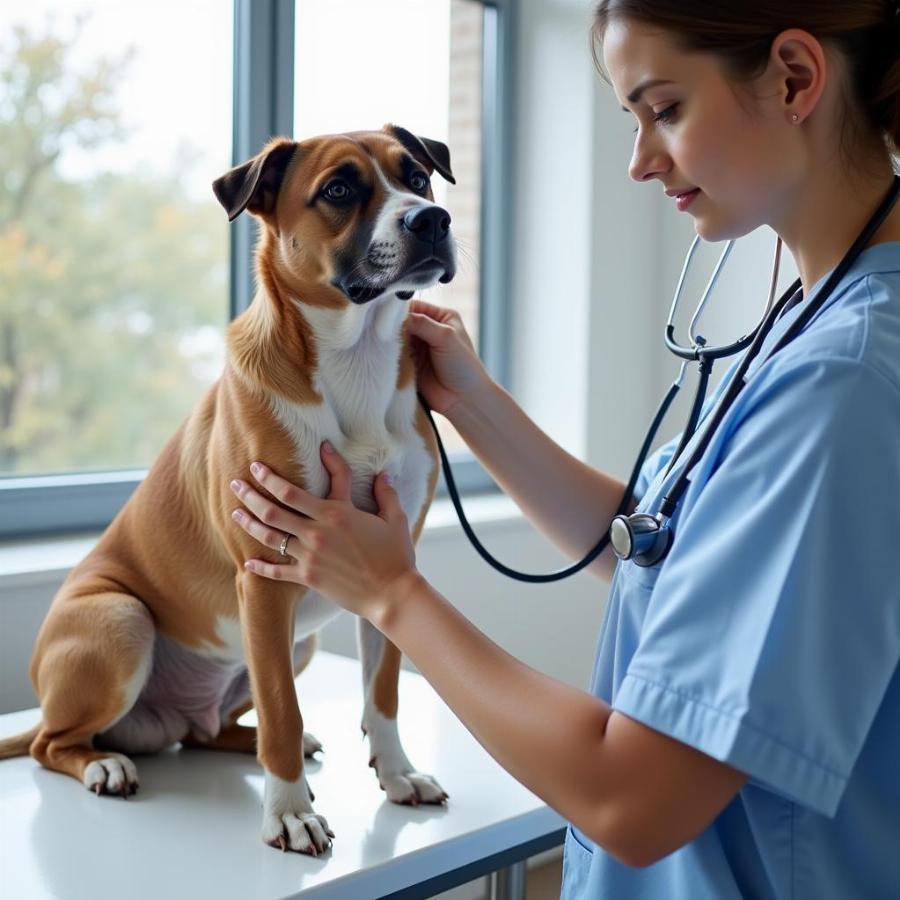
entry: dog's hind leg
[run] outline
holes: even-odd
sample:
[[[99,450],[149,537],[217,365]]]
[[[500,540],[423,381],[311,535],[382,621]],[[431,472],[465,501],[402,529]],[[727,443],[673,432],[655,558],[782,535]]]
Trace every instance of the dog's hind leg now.
[[[416,771],[406,755],[400,741],[397,725],[398,689],[401,654],[397,647],[364,618],[358,621],[358,640],[363,669],[364,703],[361,729],[368,736],[370,747],[370,766],[375,768],[381,787],[393,802],[412,805],[423,803],[442,804],[448,796],[432,776]]]
[[[47,768],[68,774],[81,781],[90,791],[127,796],[137,790],[137,770],[129,758],[120,753],[97,750],[92,744],[94,736],[104,731],[129,713],[150,673],[155,631],[152,617],[143,603],[131,595],[108,592],[58,596],[39,633],[31,666],[31,677],[42,706],[42,725],[30,748],[31,755]]]

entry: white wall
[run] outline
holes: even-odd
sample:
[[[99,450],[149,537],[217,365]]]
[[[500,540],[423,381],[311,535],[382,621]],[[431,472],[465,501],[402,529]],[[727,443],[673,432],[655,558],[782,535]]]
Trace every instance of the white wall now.
[[[529,414],[567,449],[625,479],[658,401],[678,369],[661,344],[662,327],[683,256],[693,234],[689,216],[677,212],[658,185],[637,185],[626,176],[632,138],[630,118],[621,112],[613,94],[592,69],[587,36],[591,4],[582,0],[520,0],[515,152],[512,159],[515,211],[513,218],[513,390]],[[417,557],[421,571],[473,621],[507,649],[538,668],[571,683],[586,686],[606,595],[605,584],[584,573],[556,586],[530,586],[507,580],[491,571],[472,550],[458,526],[431,528],[423,537]],[[57,571],[3,577],[3,569],[15,571],[16,548],[0,548],[0,712],[35,704],[27,679],[27,663],[35,632],[62,574]],[[735,253],[709,334],[730,340],[756,319],[768,281],[771,233],[750,236]],[[510,515],[478,527],[488,547],[507,563],[533,572],[554,569],[563,560],[522,520]],[[355,656],[354,628],[348,616],[325,629],[323,647]],[[681,427],[683,411],[670,417],[667,434]],[[59,569],[48,555],[48,568]]]

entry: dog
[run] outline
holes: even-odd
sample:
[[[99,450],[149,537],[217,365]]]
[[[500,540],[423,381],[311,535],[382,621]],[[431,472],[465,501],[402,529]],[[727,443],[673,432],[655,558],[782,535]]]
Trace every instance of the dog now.
[[[448,213],[434,202],[430,179],[435,171],[454,184],[447,145],[386,124],[381,131],[361,131],[302,140],[273,139],[253,158],[216,179],[212,189],[232,221],[245,210],[260,221],[254,301],[228,326],[226,369],[164,448],[147,475],[87,557],[72,570],[53,601],[36,640],[29,673],[42,709],[42,723],[23,735],[0,742],[0,758],[30,753],[42,766],[71,775],[97,794],[130,795],[138,787],[137,770],[126,754],[155,752],[174,744],[256,753],[265,773],[262,838],[270,845],[315,856],[328,849],[334,836],[324,816],[315,813],[303,761],[322,747],[305,729],[293,682],[314,653],[317,632],[341,610],[309,588],[267,580],[248,572],[242,563],[252,555],[278,562],[278,553],[260,547],[232,519],[231,479],[249,479],[250,462],[264,458],[281,474],[319,497],[327,496],[330,479],[319,458],[320,443],[328,439],[351,467],[353,505],[375,513],[372,483],[378,471],[389,471],[416,542],[436,486],[439,462],[436,442],[415,390],[415,368],[404,320],[412,292],[454,278],[457,256]],[[444,804],[447,796],[435,778],[415,771],[399,740],[396,717],[400,651],[362,618],[358,630],[364,689],[362,728],[370,743],[370,763],[390,801]],[[258,728],[242,726],[236,720],[253,706],[258,713]]]

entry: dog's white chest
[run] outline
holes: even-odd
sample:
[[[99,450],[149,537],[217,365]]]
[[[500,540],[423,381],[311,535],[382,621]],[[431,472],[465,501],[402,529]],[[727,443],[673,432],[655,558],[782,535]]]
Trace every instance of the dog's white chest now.
[[[276,417],[292,438],[304,480],[303,488],[321,497],[330,491],[330,477],[320,459],[321,443],[328,439],[352,470],[352,500],[355,507],[374,512],[377,507],[372,490],[375,475],[385,470],[393,476],[398,497],[412,525],[416,522],[425,502],[428,476],[433,464],[421,435],[415,430],[417,399],[413,383],[400,390],[396,389],[399,348],[399,328],[403,310],[400,301],[390,300],[377,307],[344,310],[338,315],[326,310],[302,308],[315,333],[319,364],[312,381],[324,402],[317,404],[295,404],[274,397],[273,407]]]
[[[335,411],[327,405],[304,406],[275,403],[278,417],[293,439],[297,460],[304,475],[304,488],[317,496],[326,497],[330,490],[330,477],[320,458],[320,446],[327,439],[352,471],[352,502],[358,508],[373,512],[378,509],[373,493],[373,481],[379,473],[385,471],[392,475],[401,504],[412,526],[418,519],[425,501],[428,477],[433,463],[422,438],[413,426],[412,412],[393,428],[383,423],[370,422],[352,429],[341,423]],[[397,394],[397,406],[412,407],[416,400],[413,388]]]

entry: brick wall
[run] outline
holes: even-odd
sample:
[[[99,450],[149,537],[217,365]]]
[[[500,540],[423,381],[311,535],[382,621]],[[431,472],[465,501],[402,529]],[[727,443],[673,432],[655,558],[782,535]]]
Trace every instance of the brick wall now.
[[[480,3],[469,0],[451,0],[448,142],[456,185],[448,185],[447,203],[452,219],[458,254],[458,270],[454,280],[434,295],[435,302],[458,309],[474,342],[478,346],[478,314],[480,275],[481,155],[483,8]],[[438,419],[438,425],[448,453],[466,448],[452,427],[444,419]]]

